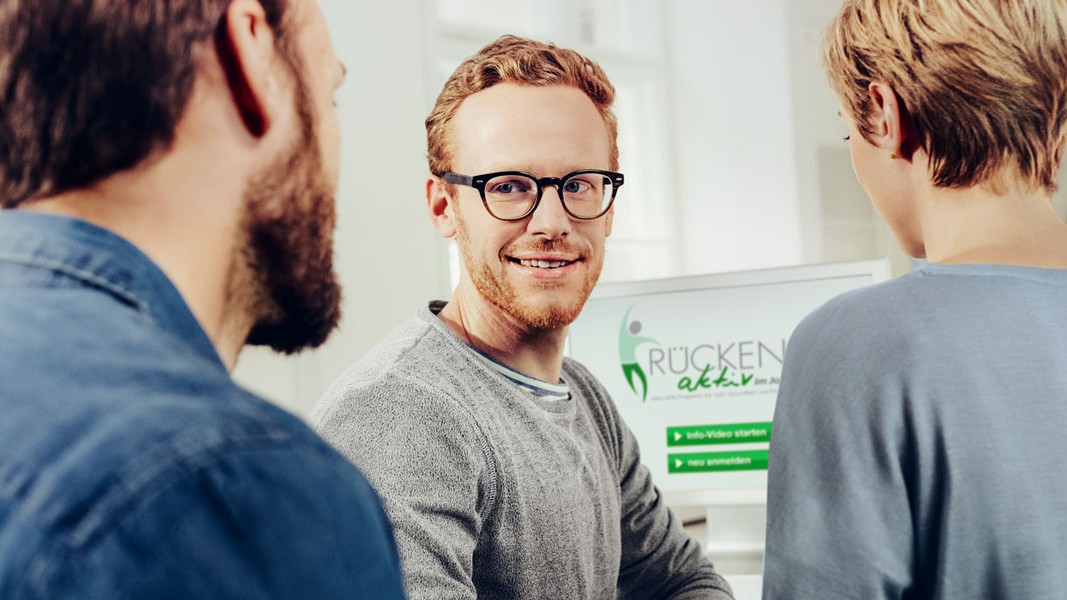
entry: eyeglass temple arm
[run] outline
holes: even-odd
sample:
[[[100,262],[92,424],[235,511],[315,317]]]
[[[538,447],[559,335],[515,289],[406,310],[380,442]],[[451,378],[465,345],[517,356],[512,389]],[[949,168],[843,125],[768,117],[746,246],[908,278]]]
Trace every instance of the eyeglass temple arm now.
[[[469,176],[466,176],[450,172],[446,172],[441,175],[442,179],[448,183],[469,186],[473,186],[473,178]]]

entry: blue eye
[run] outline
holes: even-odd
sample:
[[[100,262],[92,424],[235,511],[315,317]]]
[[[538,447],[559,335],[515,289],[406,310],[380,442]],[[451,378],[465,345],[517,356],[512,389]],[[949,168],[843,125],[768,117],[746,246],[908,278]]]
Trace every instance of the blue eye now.
[[[534,181],[521,177],[508,176],[490,180],[485,187],[485,192],[490,195],[498,197],[509,196],[524,196],[529,195],[536,185]]]
[[[568,193],[580,193],[588,191],[593,187],[588,181],[576,179],[574,180],[570,180],[566,182],[564,191]]]
[[[522,178],[509,178],[511,179],[493,180],[487,186],[487,192],[502,194],[525,193],[531,190],[535,184],[531,181],[526,180]]]

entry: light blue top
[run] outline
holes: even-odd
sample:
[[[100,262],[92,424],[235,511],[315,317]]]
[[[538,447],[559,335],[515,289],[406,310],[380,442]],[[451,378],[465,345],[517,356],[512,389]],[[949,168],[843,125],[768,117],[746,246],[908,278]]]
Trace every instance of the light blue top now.
[[[795,331],[787,351],[771,442],[764,598],[865,598],[1024,599],[1067,598],[1067,270],[998,266],[926,264],[895,280],[839,296],[808,316]]]

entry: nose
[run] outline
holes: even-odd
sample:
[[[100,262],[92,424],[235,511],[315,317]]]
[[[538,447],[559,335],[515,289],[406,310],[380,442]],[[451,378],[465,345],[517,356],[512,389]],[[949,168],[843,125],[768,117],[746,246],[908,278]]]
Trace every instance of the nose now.
[[[559,185],[553,184],[549,186],[542,187],[542,199],[530,217],[527,226],[528,232],[534,235],[540,235],[550,239],[557,239],[570,233],[573,223],[563,206]]]

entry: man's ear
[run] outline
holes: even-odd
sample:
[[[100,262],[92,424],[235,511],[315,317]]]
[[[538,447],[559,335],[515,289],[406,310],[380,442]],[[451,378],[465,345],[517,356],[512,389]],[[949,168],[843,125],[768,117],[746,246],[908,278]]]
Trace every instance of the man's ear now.
[[[916,148],[915,132],[909,114],[890,84],[876,81],[869,84],[868,91],[872,108],[870,120],[873,127],[872,142],[895,157],[899,157],[909,159]]]
[[[426,180],[426,193],[428,209],[434,226],[443,237],[448,238],[454,237],[456,233],[456,227],[453,200],[449,192],[448,184],[438,177],[432,176]]]
[[[604,214],[605,224],[605,237],[610,237],[612,230],[613,219],[615,207],[614,202],[605,215]]]
[[[226,10],[223,24],[216,34],[216,48],[237,110],[251,135],[261,138],[269,129],[281,105],[280,93],[282,88],[277,80],[276,63],[275,33],[268,25],[264,9],[257,0],[232,0]]]

